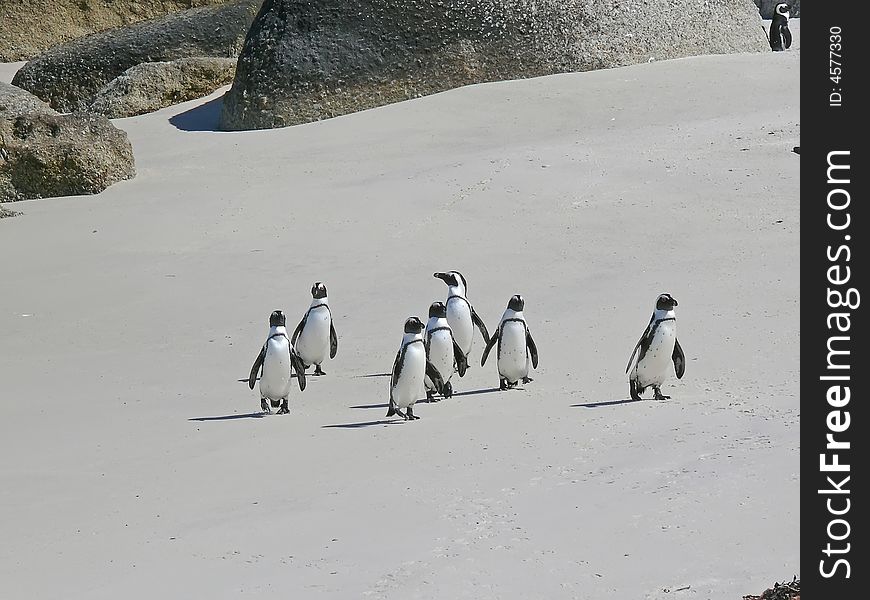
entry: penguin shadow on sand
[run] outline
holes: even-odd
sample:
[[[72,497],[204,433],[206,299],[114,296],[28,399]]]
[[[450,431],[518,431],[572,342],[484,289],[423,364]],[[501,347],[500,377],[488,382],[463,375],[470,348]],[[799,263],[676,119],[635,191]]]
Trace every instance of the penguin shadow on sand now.
[[[365,428],[373,426],[382,426],[402,424],[404,421],[400,419],[390,418],[371,421],[348,423],[323,425],[322,428],[331,429],[333,428],[338,429],[356,429]]]
[[[252,418],[257,419],[268,416],[268,413],[260,412],[253,412],[253,413],[225,415],[219,416],[213,416],[189,418],[188,421],[204,422],[217,421],[226,421]]]
[[[387,425],[402,423],[403,421],[392,418],[385,418],[376,420],[360,422],[325,425],[321,428],[354,429],[365,428],[370,426]],[[350,406],[349,409],[364,410],[383,410],[389,408],[389,403],[375,403],[371,404],[366,404]],[[361,376],[359,377],[374,377],[383,376],[380,374]],[[391,374],[385,374],[388,376]]]
[[[400,424],[405,421],[395,418],[386,418],[377,420],[352,423],[326,425],[322,428],[333,428],[354,429],[380,425]],[[468,396],[504,391],[497,387],[495,387],[463,391],[453,393],[453,397]],[[372,404],[367,404],[350,406],[349,409],[362,410],[369,410],[374,409],[381,410],[389,408],[389,403],[376,403]],[[421,399],[416,404],[441,404],[442,401],[433,402],[427,399]],[[380,374],[361,376],[362,377],[381,376]]]
[[[474,390],[470,390],[455,392],[453,393],[453,397],[458,397],[485,394],[497,392],[504,391],[498,387],[493,387],[489,388],[483,388]],[[516,389],[520,390],[525,389],[520,387],[511,389]]]
[[[606,401],[584,403],[572,404],[571,407],[589,408],[590,409],[611,406],[620,406],[645,401],[645,399],[639,399],[625,398],[623,399],[618,399]]]

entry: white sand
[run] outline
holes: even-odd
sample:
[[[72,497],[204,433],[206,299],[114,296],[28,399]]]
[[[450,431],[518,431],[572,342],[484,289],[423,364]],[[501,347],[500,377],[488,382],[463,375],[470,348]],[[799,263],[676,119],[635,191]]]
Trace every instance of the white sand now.
[[[227,598],[433,598],[736,599],[799,573],[799,155],[799,51],[781,53],[699,57],[596,72],[476,86],[314,124],[279,130],[233,133],[178,130],[215,124],[217,103],[196,101],[116,123],[130,132],[139,175],[96,196],[28,201],[15,206],[25,215],[0,221],[0,357],[1,582],[4,597],[84,599]],[[470,394],[416,408],[420,421],[383,425],[388,378],[362,376],[389,371],[407,315],[420,315],[447,291],[434,270],[463,270],[471,300],[492,328],[512,293],[522,292],[542,363],[523,391]],[[246,376],[266,333],[269,311],[283,307],[295,327],[316,279],[327,283],[340,340],[338,355],[302,394],[292,392],[290,416],[255,418],[260,398],[235,379]],[[624,365],[662,290],[678,298],[679,337],[689,364],[684,379],[664,385],[672,401],[629,403]],[[454,383],[461,393],[498,386],[494,360]]]
[[[19,69],[25,65],[27,61],[18,61],[20,62],[8,63],[0,63],[0,82],[11,83],[12,79]]]

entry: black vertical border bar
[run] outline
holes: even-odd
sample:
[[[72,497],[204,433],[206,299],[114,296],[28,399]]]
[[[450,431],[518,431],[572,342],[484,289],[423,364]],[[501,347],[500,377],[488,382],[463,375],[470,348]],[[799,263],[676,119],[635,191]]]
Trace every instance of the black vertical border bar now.
[[[865,181],[870,175],[867,162],[867,143],[859,139],[859,127],[867,126],[868,96],[862,92],[868,72],[866,19],[860,3],[813,1],[801,7],[801,257],[801,592],[807,599],[838,599],[866,597],[865,568],[869,568],[865,522],[868,495],[859,493],[858,488],[868,489],[867,470],[857,457],[870,453],[870,431],[862,375],[867,367],[859,361],[867,355],[865,302],[870,302],[870,295],[860,298],[855,307],[834,306],[849,289],[867,293],[867,239],[870,235]],[[849,387],[849,404],[832,406],[827,397],[832,386]],[[850,366],[834,370],[828,367],[830,338],[840,336],[831,346],[851,353],[835,356],[835,362]],[[849,464],[849,471],[822,471],[820,457],[831,463],[836,453],[840,464]],[[828,175],[829,160],[850,168],[831,171],[832,179],[849,179],[848,183],[829,183]],[[827,449],[829,433],[837,441],[850,443],[849,449]],[[847,381],[822,380],[830,375],[847,376]],[[848,412],[849,425],[845,431],[831,432],[830,425],[842,430]],[[845,392],[841,387],[833,401],[842,403]],[[836,485],[849,493],[833,493]],[[848,314],[845,318],[830,317],[833,313]],[[840,67],[840,81],[832,78]]]

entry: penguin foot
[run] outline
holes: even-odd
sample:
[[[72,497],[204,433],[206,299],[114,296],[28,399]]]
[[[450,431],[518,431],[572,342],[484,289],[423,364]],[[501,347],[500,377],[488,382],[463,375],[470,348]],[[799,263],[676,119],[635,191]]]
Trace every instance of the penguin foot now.
[[[638,390],[638,386],[634,380],[630,380],[630,395],[632,400],[637,401],[642,401],[640,394],[643,390]]]
[[[500,378],[500,384],[499,389],[502,390],[507,390],[508,388],[508,383],[506,379],[504,378]]]
[[[451,398],[453,394],[452,384],[450,382],[446,382],[444,385],[442,394],[444,398]]]
[[[663,395],[658,387],[654,387],[654,399],[657,400],[666,400],[671,398],[671,396]]]
[[[280,407],[276,413],[277,414],[279,415],[284,414],[289,414],[289,408],[283,406],[281,407]]]
[[[405,420],[408,420],[408,418],[407,414],[401,411],[400,409],[396,408],[395,409],[395,414],[401,417]]]
[[[522,378],[522,384],[527,384],[535,380],[532,379],[534,378],[527,377]]]
[[[435,393],[435,392],[428,390],[426,392],[427,399],[426,397],[428,403],[435,402],[439,402],[438,398],[436,398]]]
[[[264,413],[271,413],[271,410],[265,398],[261,398],[261,408]]]
[[[413,407],[409,406],[407,410],[407,413],[406,420],[416,420],[420,418],[420,417],[413,414]]]
[[[315,367],[315,371],[313,372],[312,376],[319,376],[326,375],[326,373],[322,370],[320,365],[316,365]]]

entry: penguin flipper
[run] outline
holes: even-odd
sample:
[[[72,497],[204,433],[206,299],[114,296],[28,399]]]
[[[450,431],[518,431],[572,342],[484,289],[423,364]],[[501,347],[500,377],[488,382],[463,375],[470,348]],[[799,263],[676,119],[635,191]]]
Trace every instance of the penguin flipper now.
[[[648,337],[651,330],[651,327],[655,317],[655,313],[653,313],[650,322],[634,348],[627,365],[625,371],[627,374],[639,349],[641,349],[641,352],[638,361],[643,357],[649,344]]]
[[[685,356],[679,342],[675,338],[675,343],[672,358],[674,363],[676,376],[680,380],[685,372]]]
[[[444,383],[443,379],[441,375],[435,366],[427,359],[426,364],[426,374],[432,382],[438,393],[443,395],[444,387]]]
[[[295,346],[296,341],[299,335],[302,331],[306,322],[310,309],[308,310],[300,321],[293,333],[290,342],[291,346]]]
[[[266,344],[261,349],[261,350],[254,362],[249,375],[248,383],[251,390],[255,389],[254,388],[258,373],[260,370],[263,364],[266,352]]]
[[[467,359],[462,350],[454,340],[453,343],[454,360],[455,360],[457,367],[457,371],[460,377],[464,376],[467,370],[468,364]]]
[[[490,352],[496,343],[499,339],[500,335],[500,326],[496,331],[496,332],[487,344],[483,352],[481,360],[481,367],[484,366]]]
[[[291,348],[290,351],[290,358],[292,367],[296,374],[300,391],[304,391],[306,385],[305,366],[302,360]]]
[[[392,401],[392,390],[396,383],[398,379],[401,372],[401,362],[402,348],[397,353],[391,373],[390,389],[391,399]]]
[[[484,322],[483,321],[476,312],[473,307],[469,304],[471,311],[471,316],[473,323],[477,326],[481,333],[486,343],[489,344],[490,340],[490,337]]]
[[[792,36],[789,29],[787,25],[782,25],[781,32],[784,43],[784,48],[786,49],[790,48],[792,41]]]
[[[335,357],[337,353],[338,343],[337,335],[334,326],[330,319],[330,357],[331,359]]]
[[[526,342],[527,348],[530,354],[533,367],[537,369],[538,363],[538,353],[536,345],[534,341],[528,328],[526,328]]]

